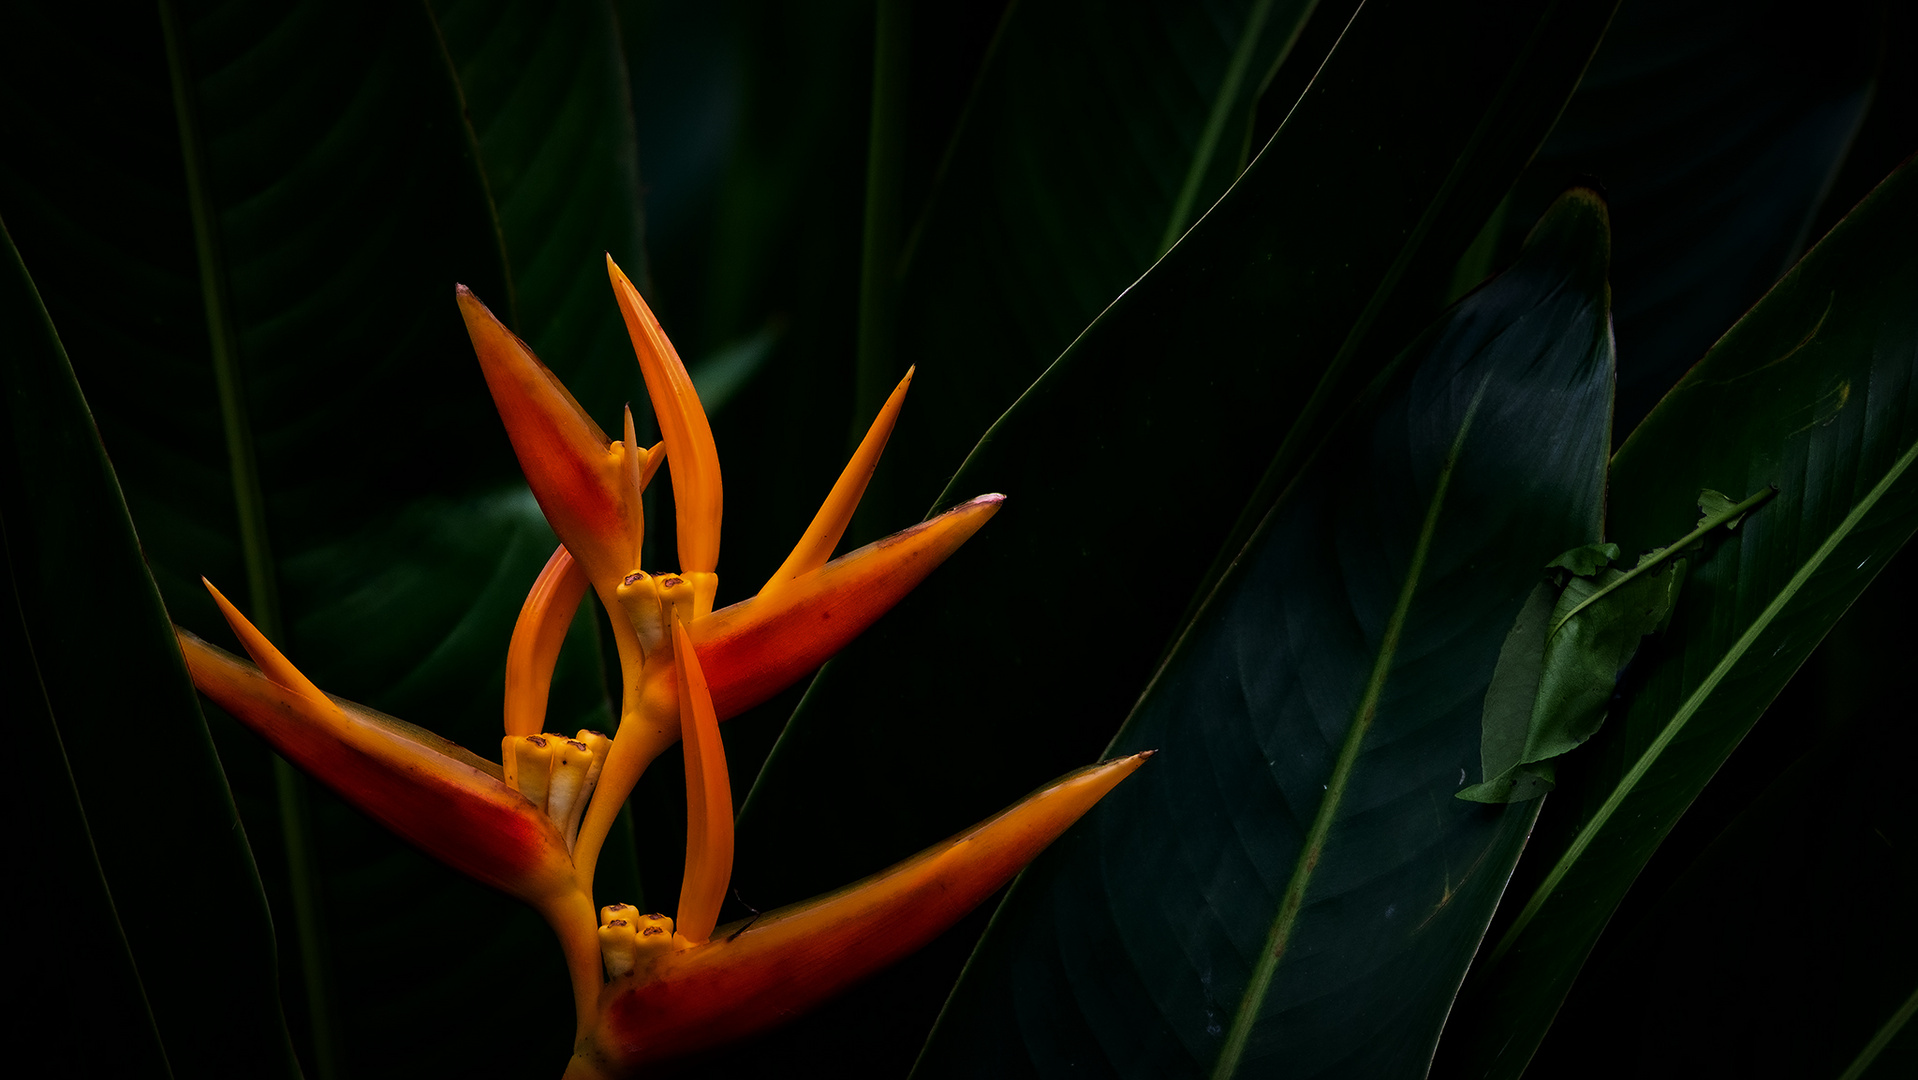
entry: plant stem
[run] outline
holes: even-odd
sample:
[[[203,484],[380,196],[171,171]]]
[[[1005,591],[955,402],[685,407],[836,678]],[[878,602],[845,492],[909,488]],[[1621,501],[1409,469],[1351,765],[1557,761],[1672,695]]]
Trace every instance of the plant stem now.
[[[1547,634],[1547,642],[1574,616],[1600,599],[1682,553],[1684,549],[1722,525],[1754,509],[1777,494],[1779,490],[1774,486],[1768,486],[1745,500],[1716,514],[1707,516],[1693,531],[1597,590],[1574,607],[1552,625]]]

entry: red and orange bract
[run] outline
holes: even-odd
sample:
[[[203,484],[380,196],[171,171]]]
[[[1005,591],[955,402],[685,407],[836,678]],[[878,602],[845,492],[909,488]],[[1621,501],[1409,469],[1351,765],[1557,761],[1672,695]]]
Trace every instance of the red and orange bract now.
[[[568,960],[578,1017],[571,1077],[617,1076],[778,1023],[923,945],[989,895],[1148,756],[1106,762],[1062,779],[988,821],[854,886],[735,927],[714,928],[732,871],[732,795],[717,723],[767,699],[820,665],[891,608],[991,518],[1003,496],[983,495],[830,562],[901,410],[911,373],[899,384],[791,554],[755,596],[715,612],[722,491],[712,432],[684,367],[642,298],[609,258],[607,268],[662,430],[662,444],[641,450],[629,409],[618,441],[609,439],[547,367],[467,289],[456,293],[485,375],[529,483],[562,544],[533,584],[508,650],[504,723],[508,747],[536,748],[555,662],[578,605],[590,587],[610,612],[622,668],[620,719],[572,850],[547,812],[508,782],[499,767],[423,730],[321,692],[214,589],[216,601],[258,668],[181,631],[178,636],[196,685],[297,765],[406,840],[464,873],[536,906],[553,926]],[[673,948],[610,982],[603,981],[592,893],[594,865],[612,819],[640,774],[665,748],[684,739],[690,833]],[[672,472],[684,571],[663,574],[640,572],[644,490],[663,462]]]

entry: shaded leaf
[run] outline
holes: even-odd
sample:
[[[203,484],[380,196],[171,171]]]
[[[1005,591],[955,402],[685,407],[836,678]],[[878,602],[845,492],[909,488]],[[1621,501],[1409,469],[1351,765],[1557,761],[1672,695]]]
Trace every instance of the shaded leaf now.
[[[431,5],[474,139],[473,152],[494,206],[508,280],[510,310],[518,331],[608,430],[617,430],[618,405],[644,397],[630,345],[606,283],[603,255],[610,254],[639,281],[646,273],[638,161],[629,81],[617,26],[609,0],[567,0],[558,4],[523,0],[435,0]]]
[[[34,12],[7,41],[23,61],[1,75],[4,132],[18,151],[0,162],[0,209],[29,223],[20,245],[45,265],[49,308],[78,330],[69,343],[121,472],[146,551],[175,618],[221,642],[231,641],[196,580],[202,573],[229,587],[245,582],[229,451],[211,372],[205,280],[219,280],[265,504],[270,579],[284,596],[285,649],[324,686],[432,728],[489,757],[497,753],[504,650],[518,601],[554,542],[525,492],[451,300],[458,280],[493,298],[518,294],[524,332],[552,347],[561,374],[603,386],[596,404],[614,416],[623,394],[595,370],[637,387],[605,286],[573,307],[577,277],[638,242],[630,117],[613,91],[625,85],[604,4],[477,10],[443,5],[444,37],[424,6],[293,4],[232,7],[178,4],[189,105],[200,134],[212,242],[197,260],[183,164],[158,23],[135,20],[104,38],[87,12]],[[316,794],[312,812],[345,1070],[353,1074],[481,1068],[547,1068],[566,1051],[570,998],[556,948],[539,918],[423,859],[332,798]],[[259,742],[218,716],[214,728],[263,862],[283,933],[291,926],[270,757]],[[590,614],[557,674],[552,708],[560,722],[609,726]],[[554,1040],[495,1041],[497,1017],[473,1011],[461,989],[508,969],[526,972],[517,1008]],[[466,943],[450,961],[396,980],[392,958],[448,938]],[[611,888],[637,895],[629,861],[615,858]],[[96,812],[134,816],[145,804],[131,800]]]
[[[923,207],[914,205],[897,262],[897,297],[889,348],[861,391],[871,413],[909,363],[918,365],[914,395],[937,406],[913,410],[888,449],[889,464],[868,496],[873,536],[924,511],[978,437],[1120,292],[1150,266],[1230,185],[1242,167],[1239,144],[1266,72],[1285,55],[1314,4],[1306,0],[1134,0],[1117,6],[1085,0],[1025,0],[1009,10]],[[1314,68],[1322,56],[1297,58]]]
[[[274,935],[257,871],[217,757],[116,481],[57,333],[9,234],[0,229],[0,327],[9,361],[0,369],[0,521],[16,603],[3,615],[22,624],[31,655],[18,673],[34,681],[8,686],[27,700],[21,722],[42,711],[58,729],[45,732],[34,756],[65,758],[58,769],[36,762],[30,771],[51,771],[56,791],[70,766],[73,815],[55,834],[93,852],[48,868],[74,874],[52,883],[55,895],[78,889],[92,907],[109,906],[117,924],[72,925],[58,907],[48,914],[65,934],[90,941],[55,961],[68,966],[97,958],[103,943],[110,965],[99,974],[112,992],[102,1004],[126,1011],[105,1016],[98,1031],[125,1032],[130,1059],[161,1058],[181,1075],[300,1075],[278,999]],[[122,933],[133,971],[125,969],[112,940]],[[36,871],[28,865],[15,880],[32,881]]]
[[[1539,638],[1528,621],[1530,604],[1514,628],[1500,661],[1518,668],[1503,683],[1532,677],[1537,693],[1522,740],[1515,738],[1514,709],[1502,694],[1486,703],[1482,783],[1458,792],[1460,798],[1483,802],[1510,802],[1536,797],[1552,787],[1555,774],[1544,763],[1581,745],[1602,725],[1618,676],[1637,651],[1642,638],[1665,626],[1671,615],[1683,580],[1683,553],[1689,552],[1717,528],[1735,529],[1747,514],[1777,492],[1769,486],[1740,503],[1707,488],[1696,501],[1703,516],[1695,529],[1677,542],[1645,553],[1630,571],[1599,568],[1618,557],[1616,544],[1588,545],[1563,554],[1547,566],[1571,571]],[[1534,644],[1543,654],[1539,661],[1523,654],[1521,650]]]
[[[1676,1073],[1839,1077],[1918,985],[1918,927],[1904,914],[1918,906],[1918,802],[1909,798],[1908,765],[1918,751],[1918,727],[1909,723],[1907,662],[1918,639],[1907,612],[1918,561],[1908,546],[1873,583],[1797,673],[1659,851],[1609,926],[1531,1069],[1533,1075],[1576,1078],[1630,1074],[1649,1062]],[[1866,1076],[1907,1076],[1918,1063],[1918,1042],[1907,1035],[1885,1050]]]
[[[1616,438],[1621,441],[1689,366],[1784,273],[1815,235],[1807,230],[1845,156],[1873,91],[1880,0],[1845,0],[1811,9],[1781,0],[1626,0],[1553,133],[1514,191],[1506,246],[1516,248],[1517,230],[1574,178],[1594,178],[1603,185],[1615,222],[1615,322],[1620,364]]]
[[[1358,408],[1278,504],[1181,640],[1113,744],[1112,753],[1160,747],[1150,774],[1143,772],[1030,869],[1002,908],[921,1059],[918,1075],[1419,1076],[1532,820],[1533,807],[1487,808],[1451,799],[1477,752],[1480,712],[1506,632],[1550,554],[1598,537],[1612,385],[1603,204],[1582,190],[1566,196],[1539,226],[1523,258],[1506,274],[1468,298],[1411,350],[1379,392]]]
[[[1547,564],[1546,569],[1563,569],[1576,576],[1589,577],[1597,573],[1599,569],[1617,561],[1621,554],[1619,547],[1611,543],[1599,543],[1574,548],[1562,554]]]
[[[1480,761],[1482,782],[1459,790],[1455,797],[1482,802],[1519,802],[1542,795],[1552,787],[1554,775],[1549,765],[1514,773],[1522,760],[1530,735],[1535,704],[1543,675],[1546,633],[1557,600],[1551,585],[1540,581],[1529,594],[1503,644],[1486,693],[1481,720]],[[1503,785],[1494,785],[1494,778],[1505,776]],[[1570,554],[1602,546],[1589,545]]]
[[[741,811],[739,884],[758,906],[815,893],[914,850],[1097,752],[1136,697],[1194,588],[1295,420],[1316,433],[1360,387],[1337,361],[1388,316],[1405,274],[1447,275],[1458,248],[1427,260],[1428,247],[1460,246],[1481,216],[1531,149],[1602,27],[1604,12],[1549,13],[1521,3],[1488,5],[1464,22],[1421,5],[1368,5],[1288,122],[1235,187],[1169,255],[1111,306],[984,437],[944,496],[1002,490],[1009,499],[991,525],[816,680]],[[1006,731],[992,755],[951,755],[954,732]],[[818,829],[841,839],[828,851],[804,840]],[[1296,435],[1298,450],[1319,439]]]
[[[1689,570],[1684,601],[1656,648],[1642,655],[1620,711],[1574,779],[1561,772],[1562,795],[1549,806],[1490,953],[1476,974],[1440,1064],[1448,1075],[1516,1076],[1524,1069],[1607,920],[1659,843],[1819,639],[1918,525],[1918,403],[1913,381],[1918,358],[1918,184],[1909,164],[1886,181],[1772,290],[1660,404],[1615,456],[1610,493],[1613,535],[1627,549],[1679,531],[1690,521],[1680,510],[1699,486],[1748,491],[1775,482],[1781,494]]]

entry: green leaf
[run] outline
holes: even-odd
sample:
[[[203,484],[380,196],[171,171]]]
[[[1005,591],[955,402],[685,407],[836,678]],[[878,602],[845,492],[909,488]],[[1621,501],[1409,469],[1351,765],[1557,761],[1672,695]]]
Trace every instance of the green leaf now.
[[[42,280],[99,417],[172,617],[217,641],[230,641],[197,576],[231,587],[256,576],[281,597],[284,649],[322,686],[436,730],[487,756],[497,755],[503,655],[519,601],[555,542],[527,496],[451,299],[462,280],[511,317],[606,423],[639,391],[629,350],[603,281],[602,251],[637,262],[638,200],[624,71],[605,4],[526,5],[479,13],[463,5],[308,4],[228,12],[179,4],[184,114],[197,130],[199,179],[189,188],[158,20],[103,43],[82,13],[38,12],[10,38],[33,62],[0,73],[0,121],[13,152],[0,167],[0,202]],[[329,795],[313,795],[312,847],[344,1074],[550,1069],[568,1048],[572,1006],[552,936],[536,915],[418,856]],[[211,719],[292,960],[292,903],[271,759],[257,739],[217,715]],[[610,726],[591,615],[583,615],[555,680],[553,725]],[[471,988],[516,971],[515,1016],[538,1036],[499,1042],[496,1015],[472,1008]],[[243,547],[233,472],[246,464],[265,493],[258,542]],[[628,840],[615,839],[608,890],[638,900]],[[210,356],[218,345],[236,360],[234,409],[221,410]],[[144,802],[87,800],[94,819],[139,818]],[[422,941],[460,942],[435,963],[420,958]]]
[[[910,207],[901,250],[892,252],[884,271],[896,277],[884,347],[874,356],[862,351],[861,421],[873,414],[909,364],[916,365],[913,405],[888,446],[888,463],[865,498],[871,539],[923,514],[969,448],[1099,313],[1158,259],[1231,184],[1241,168],[1240,147],[1265,74],[1287,56],[1316,0],[1220,0],[1175,4],[1081,0],[1033,0],[1011,6],[925,201]],[[1301,55],[1296,62],[1315,67],[1323,57]]]
[[[1480,758],[1482,782],[1455,792],[1457,798],[1486,803],[1520,802],[1542,795],[1554,785],[1554,774],[1550,765],[1521,770],[1535,712],[1535,704],[1543,676],[1547,627],[1557,603],[1553,588],[1540,581],[1529,594],[1503,644],[1485,696],[1481,720]],[[1588,545],[1567,555],[1590,551],[1606,545]]]
[[[1918,339],[1918,180],[1908,165],[1888,179],[1802,261],[1679,383],[1617,453],[1611,481],[1612,532],[1627,549],[1680,531],[1690,518],[1680,512],[1700,485],[1742,491],[1777,483],[1778,498],[1690,569],[1683,603],[1655,653],[1641,657],[1619,716],[1588,754],[1591,765],[1549,807],[1506,918],[1480,971],[1441,1062],[1449,1075],[1516,1076],[1522,1071],[1615,907],[1666,834],[1807,654],[1918,525],[1918,414],[1913,365]]]
[[[1540,769],[1542,763],[1573,750],[1590,738],[1603,723],[1618,675],[1638,649],[1641,639],[1664,623],[1676,601],[1682,574],[1672,565],[1626,582],[1626,573],[1606,568],[1595,577],[1573,577],[1553,605],[1540,633],[1528,635],[1523,647],[1537,646],[1541,659],[1521,663],[1538,672],[1531,684],[1535,690],[1522,740],[1512,740],[1511,712],[1503,701],[1497,716],[1488,697],[1481,759],[1484,781],[1457,793],[1459,798],[1488,803],[1514,802],[1537,797],[1552,787],[1556,774]],[[1513,629],[1513,635],[1532,630],[1530,605]],[[1603,602],[1589,607],[1603,589]]]
[[[1602,568],[1619,560],[1621,552],[1617,544],[1600,543],[1578,547],[1564,553],[1547,564],[1546,569],[1564,569],[1574,576],[1587,577],[1593,576]]]
[[[1872,98],[1881,0],[1844,0],[1811,8],[1778,0],[1627,0],[1550,137],[1513,192],[1506,248],[1515,250],[1521,227],[1574,178],[1593,178],[1602,185],[1617,224],[1613,277],[1620,376],[1615,436],[1622,440],[1672,385],[1788,268],[1818,234],[1807,231]],[[1905,143],[1872,181],[1913,148]]]
[[[1613,363],[1607,317],[1605,209],[1590,191],[1569,193],[1540,224],[1518,264],[1453,310],[1335,435],[1273,511],[1168,659],[1110,750],[1160,749],[1151,764],[1030,870],[997,916],[920,1062],[919,1076],[1102,1075],[1422,1075],[1455,991],[1530,828],[1533,807],[1486,808],[1453,799],[1480,741],[1477,721],[1506,632],[1550,554],[1598,537]]]
[[[1524,679],[1538,691],[1521,738],[1517,738],[1516,709],[1504,693],[1488,699],[1484,722],[1483,782],[1458,793],[1459,798],[1483,802],[1511,802],[1537,797],[1554,786],[1554,774],[1544,762],[1581,746],[1602,726],[1618,675],[1638,650],[1641,639],[1665,626],[1671,615],[1683,580],[1684,561],[1675,557],[1690,550],[1716,528],[1735,529],[1744,516],[1777,492],[1770,486],[1740,503],[1707,488],[1697,500],[1703,516],[1694,531],[1670,545],[1647,552],[1630,571],[1597,568],[1619,555],[1616,544],[1590,545],[1560,555],[1547,568],[1591,568],[1568,579],[1539,637],[1530,622],[1530,603],[1509,637],[1500,664],[1511,663],[1515,671],[1502,681],[1515,693]],[[1524,650],[1538,649],[1538,660]]]
[[[1840,1077],[1908,1001],[1918,978],[1918,928],[1905,913],[1918,908],[1918,801],[1909,797],[1908,766],[1918,752],[1918,727],[1909,723],[1907,665],[1918,640],[1909,616],[1909,592],[1918,579],[1918,550],[1907,545],[1820,644],[1658,852],[1615,917],[1530,1069],[1532,1075],[1632,1075],[1651,1060],[1673,1075],[1776,1075]],[[1884,1050],[1865,1076],[1906,1077],[1918,1063],[1918,1041],[1907,1034]]]
[[[1097,752],[1135,700],[1198,583],[1295,422],[1291,470],[1358,389],[1359,343],[1392,313],[1403,280],[1444,281],[1458,252],[1539,137],[1601,29],[1604,14],[1515,4],[1495,6],[1469,27],[1423,5],[1368,4],[1286,125],[1232,190],[1155,268],[1114,303],[987,434],[948,489],[944,502],[990,490],[1009,494],[1004,510],[879,626],[831,663],[813,685],[741,811],[736,881],[758,907],[832,889],[981,818]],[[955,742],[990,741],[991,753],[954,753]],[[839,838],[828,850],[804,839],[822,832]]]
[[[612,302],[602,258],[608,253],[638,281],[647,277],[631,90],[614,13],[608,0],[566,0],[562,3],[480,0],[436,0],[428,5],[453,72],[471,137],[471,151],[494,207],[510,292],[488,301],[517,320],[516,329],[610,431],[627,399],[643,400],[642,386],[625,328]]]
[[[108,1034],[130,1041],[120,1052],[149,1067],[156,1058],[182,1075],[299,1076],[280,1003],[273,930],[251,851],[116,480],[58,335],[10,234],[0,227],[0,328],[8,360],[0,370],[0,518],[14,603],[3,617],[22,626],[28,656],[11,658],[8,671],[34,681],[8,685],[27,704],[18,717],[42,738],[27,771],[51,771],[56,794],[70,767],[71,818],[21,853],[31,861],[56,838],[78,848],[48,859],[47,869],[72,875],[49,882],[49,897],[81,893],[86,906],[45,909],[43,934],[79,944],[51,958],[50,983],[79,979],[82,992],[62,1004],[89,1017],[82,1045]],[[103,956],[104,1001],[93,1001],[90,973],[71,967]],[[38,881],[32,861],[13,871],[16,884]],[[53,732],[31,727],[35,712],[52,721]],[[114,1059],[81,1046],[81,1058]]]

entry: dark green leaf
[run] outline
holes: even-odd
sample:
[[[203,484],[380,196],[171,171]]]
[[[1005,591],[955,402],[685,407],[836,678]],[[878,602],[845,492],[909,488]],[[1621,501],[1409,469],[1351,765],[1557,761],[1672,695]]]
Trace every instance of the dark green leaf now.
[[[131,1042],[122,1050],[139,1065],[161,1058],[181,1075],[299,1075],[279,1002],[273,929],[253,857],[117,482],[63,348],[10,234],[0,228],[0,326],[7,362],[0,369],[0,524],[16,603],[3,617],[22,622],[30,655],[8,672],[36,680],[8,687],[26,703],[22,722],[43,709],[58,733],[42,730],[28,770],[52,772],[56,792],[71,766],[72,819],[19,850],[31,860],[49,843],[76,845],[47,868],[71,875],[51,883],[47,900],[79,894],[89,903],[76,909],[49,908],[45,933],[82,943],[53,962],[73,966],[104,955],[111,966],[99,973],[109,992],[96,1004],[89,988],[62,1004],[91,1018],[82,1042],[112,1033]],[[104,923],[73,921],[102,904],[114,918]],[[14,868],[16,886],[38,879],[28,864]],[[54,982],[93,974],[63,969]],[[132,970],[115,942],[122,933]],[[95,1017],[95,1005],[120,1011]]]
[[[1493,4],[1463,21],[1422,5],[1369,4],[1289,121],[1235,187],[1173,251],[1107,310],[991,430],[950,485],[946,499],[994,490],[1009,494],[1005,508],[947,565],[817,679],[741,813],[737,881],[759,907],[840,886],[992,812],[1041,782],[1095,755],[1134,701],[1200,579],[1295,421],[1318,433],[1345,400],[1353,370],[1330,365],[1393,310],[1394,287],[1414,273],[1442,280],[1473,229],[1499,193],[1540,136],[1603,25],[1603,10],[1542,15],[1533,3]],[[991,753],[955,753],[956,744],[990,743]],[[827,849],[805,839],[823,832],[839,839]],[[1319,441],[1314,434],[1295,437],[1298,451]]]
[[[1918,174],[1908,165],[1888,179],[1764,298],[1663,401],[1617,453],[1610,490],[1613,536],[1629,550],[1686,528],[1690,496],[1701,486],[1742,491],[1776,483],[1779,496],[1691,566],[1684,603],[1624,689],[1624,701],[1574,781],[1561,770],[1562,793],[1548,809],[1512,905],[1440,1062],[1455,1076],[1516,1076],[1523,1070],[1608,918],[1664,836],[1824,633],[1918,525],[1918,385],[1918,307]]]
[[[638,388],[603,278],[602,252],[637,261],[638,198],[624,73],[604,3],[498,7],[383,5],[178,6],[186,114],[198,130],[198,187],[188,188],[157,20],[101,40],[87,12],[42,13],[11,23],[0,120],[13,152],[0,165],[0,208],[26,224],[19,243],[44,273],[49,308],[75,331],[68,340],[174,618],[218,640],[230,640],[196,580],[201,573],[233,589],[249,581],[229,468],[249,460],[264,491],[265,580],[282,594],[286,652],[324,687],[425,725],[490,756],[497,752],[503,654],[519,599],[555,543],[524,489],[451,300],[462,280],[511,316],[607,423]],[[314,851],[345,1074],[549,1069],[565,1056],[572,1009],[557,950],[539,917],[417,856],[330,796],[314,795]],[[269,757],[253,737],[216,717],[215,728],[285,933],[293,924]],[[608,727],[604,686],[587,616],[553,689],[553,725]],[[474,1009],[467,987],[517,971],[516,1013],[537,1036],[500,1043],[497,1015]],[[238,417],[251,431],[252,455],[224,432],[209,353],[221,333],[238,366]],[[617,841],[608,890],[637,899],[638,885]],[[88,804],[96,821],[145,813],[143,800]],[[433,965],[418,950],[427,940],[462,942]],[[196,258],[194,199],[209,227]]]
[[[914,405],[888,448],[888,466],[866,498],[875,536],[922,515],[979,436],[1100,312],[1158,258],[1231,184],[1242,166],[1239,147],[1264,76],[1288,52],[1313,0],[1137,0],[1117,5],[1090,0],[1027,0],[1011,7],[923,209],[915,204],[904,247],[887,270],[899,274],[890,344],[862,395],[869,416],[909,364],[915,364]],[[1323,57],[1297,58],[1314,68]]]
[[[1576,576],[1588,577],[1596,574],[1599,569],[1617,561],[1621,553],[1618,545],[1610,543],[1600,543],[1578,547],[1564,553],[1547,564],[1547,569],[1563,569]]]
[[[1909,618],[1909,597],[1918,580],[1918,550],[1908,546],[1880,575],[1802,667],[1660,849],[1612,921],[1530,1070],[1532,1075],[1573,1078],[1635,1075],[1650,1061],[1670,1075],[1762,1075],[1840,1077],[1918,986],[1918,926],[1906,913],[1918,908],[1918,801],[1910,798],[1909,764],[1918,754],[1918,726],[1909,723],[1909,660],[1918,644],[1918,629]],[[1918,1040],[1906,1035],[1887,1046],[1865,1077],[1891,1078],[1918,1073]]]
[[[1550,139],[1515,190],[1506,228],[1516,231],[1575,177],[1602,182],[1616,222],[1614,281],[1620,381],[1615,431],[1621,441],[1688,367],[1783,273],[1816,235],[1806,232],[1872,96],[1881,0],[1842,0],[1810,8],[1783,0],[1626,0]],[[1906,145],[1871,180],[1914,148]]]
[[[1675,563],[1625,582],[1626,573],[1613,569],[1601,570],[1596,578],[1572,577],[1552,608],[1539,644],[1543,654],[1526,736],[1514,749],[1509,738],[1509,715],[1494,717],[1489,698],[1486,713],[1486,744],[1482,756],[1484,782],[1459,792],[1457,797],[1482,802],[1514,802],[1536,797],[1552,787],[1556,773],[1540,770],[1541,764],[1581,746],[1602,724],[1619,674],[1637,650],[1641,639],[1662,625],[1672,608],[1682,576]],[[1586,607],[1602,589],[1609,589],[1602,601]],[[1491,746],[1495,726],[1502,736]],[[1523,612],[1518,627],[1528,628]]]
[[[1670,545],[1647,552],[1630,571],[1599,567],[1619,556],[1617,544],[1588,545],[1565,553],[1547,565],[1571,572],[1541,635],[1530,622],[1530,603],[1508,638],[1500,664],[1513,667],[1510,675],[1493,681],[1516,694],[1525,679],[1536,689],[1536,698],[1520,739],[1513,701],[1504,692],[1488,697],[1484,720],[1483,781],[1458,793],[1459,798],[1483,802],[1512,802],[1536,797],[1553,787],[1555,773],[1544,762],[1573,750],[1590,738],[1603,722],[1618,676],[1637,651],[1641,638],[1662,628],[1671,616],[1683,578],[1684,561],[1676,556],[1689,551],[1716,528],[1735,529],[1745,515],[1777,492],[1770,486],[1740,503],[1707,488],[1696,501],[1703,516],[1692,532]]]
[[[1523,801],[1541,795],[1552,787],[1553,777],[1550,766],[1513,773],[1520,766],[1530,735],[1534,708],[1543,674],[1546,631],[1557,601],[1551,584],[1540,581],[1527,598],[1503,644],[1486,693],[1482,711],[1480,756],[1482,783],[1464,788],[1455,794],[1458,798],[1491,803]],[[1592,550],[1605,545],[1588,545],[1569,554]],[[1492,782],[1503,775],[1503,783]]]
[[[486,298],[517,320],[517,330],[610,431],[627,399],[644,400],[631,346],[611,297],[602,258],[609,253],[638,281],[647,275],[639,200],[640,184],[629,81],[610,2],[606,0],[566,0],[560,4],[527,0],[435,0],[429,5],[454,71],[474,142],[473,151],[497,212],[498,232],[509,274],[510,297]]]
[[[1452,799],[1477,754],[1480,712],[1504,637],[1551,553],[1598,538],[1612,385],[1603,204],[1581,190],[1554,207],[1516,266],[1465,301],[1411,351],[1380,392],[1353,415],[1280,502],[1180,642],[1113,744],[1113,754],[1160,748],[1153,761],[1029,871],[997,917],[921,1060],[918,1075],[1419,1076],[1535,814],[1532,807],[1486,808]]]

